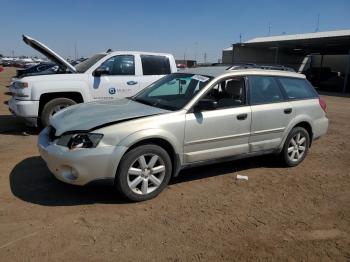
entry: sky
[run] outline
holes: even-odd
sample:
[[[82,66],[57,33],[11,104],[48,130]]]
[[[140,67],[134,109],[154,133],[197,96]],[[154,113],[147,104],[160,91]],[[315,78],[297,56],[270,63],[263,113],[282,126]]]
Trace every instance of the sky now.
[[[211,0],[202,1],[196,0],[142,0],[113,1],[109,0],[69,0],[0,0],[0,54],[7,55],[38,55],[38,53],[23,42],[21,38],[22,33],[28,35],[42,42],[64,57],[75,58],[75,45],[79,56],[87,57],[110,48],[114,50],[129,50],[163,52],[174,54],[176,58],[196,59],[203,63],[205,57],[208,62],[217,62],[221,57],[222,49],[229,47],[234,42],[244,41],[257,37],[268,36],[270,27],[270,35],[293,34],[300,33],[315,32],[319,14],[319,31],[350,29],[350,0],[295,0],[291,1],[279,0],[247,0],[243,1]]]

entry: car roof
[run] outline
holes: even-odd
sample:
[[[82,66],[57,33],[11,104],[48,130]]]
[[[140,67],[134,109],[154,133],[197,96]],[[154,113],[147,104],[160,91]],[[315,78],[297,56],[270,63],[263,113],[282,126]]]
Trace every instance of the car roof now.
[[[167,53],[160,53],[152,52],[136,51],[121,51],[117,50],[119,51],[112,51],[107,53],[105,52],[99,53],[97,54],[113,55],[126,54],[135,55],[139,54],[148,55],[155,55],[168,56],[172,56],[171,54]]]
[[[300,78],[305,78],[305,75],[299,73],[287,71],[279,70],[264,69],[252,68],[230,70],[229,71],[227,66],[213,66],[209,67],[204,67],[190,68],[182,70],[179,70],[178,73],[184,73],[197,74],[215,77],[226,75],[228,76],[231,75],[259,75],[276,76],[280,76]]]

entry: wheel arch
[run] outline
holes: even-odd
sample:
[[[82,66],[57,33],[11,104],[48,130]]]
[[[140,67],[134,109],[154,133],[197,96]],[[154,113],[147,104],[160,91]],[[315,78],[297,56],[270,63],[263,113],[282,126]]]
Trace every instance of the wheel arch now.
[[[42,112],[45,105],[50,101],[57,98],[66,98],[71,99],[77,103],[82,103],[84,102],[83,95],[79,92],[73,91],[75,92],[56,92],[44,93],[40,95],[39,102],[38,117],[40,118]]]
[[[310,140],[310,144],[309,146],[310,148],[313,140],[313,130],[311,124],[307,121],[302,121],[293,126],[293,128],[297,127],[301,127],[305,129],[308,132]]]
[[[178,153],[177,152],[176,147],[173,142],[172,142],[165,138],[161,136],[147,136],[139,139],[135,140],[131,143],[128,145],[128,149],[124,152],[123,156],[128,152],[133,149],[139,146],[148,144],[152,144],[157,145],[162,148],[168,153],[170,158],[172,162],[172,175],[173,177],[177,176],[181,166],[181,161]],[[120,165],[120,163],[119,163],[117,168],[117,172]]]
[[[303,127],[308,132],[310,139],[310,146],[309,144],[310,148],[312,143],[313,137],[313,129],[312,120],[308,118],[304,117],[299,117],[301,118],[296,119],[290,123],[286,129],[282,140],[277,152],[281,152],[283,148],[285,142],[292,129],[296,127]]]

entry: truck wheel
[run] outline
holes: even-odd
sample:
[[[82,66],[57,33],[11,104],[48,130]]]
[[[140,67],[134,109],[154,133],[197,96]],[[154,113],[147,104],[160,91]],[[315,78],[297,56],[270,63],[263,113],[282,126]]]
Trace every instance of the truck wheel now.
[[[172,164],[168,153],[162,148],[156,145],[148,144],[150,145],[143,145],[135,148],[125,154],[121,160],[115,179],[115,184],[120,194],[129,200],[137,202],[147,200],[156,197],[167,185],[171,177],[172,169]]]
[[[50,121],[51,117],[59,111],[63,109],[72,105],[76,104],[77,103],[73,100],[66,98],[56,98],[46,103],[42,111],[41,116],[41,122],[44,127],[48,126]]]
[[[301,163],[304,159],[305,158],[309,148],[310,142],[310,138],[308,133],[304,128],[300,127],[296,127],[291,130],[285,142],[281,155],[283,162],[288,166],[295,166]]]

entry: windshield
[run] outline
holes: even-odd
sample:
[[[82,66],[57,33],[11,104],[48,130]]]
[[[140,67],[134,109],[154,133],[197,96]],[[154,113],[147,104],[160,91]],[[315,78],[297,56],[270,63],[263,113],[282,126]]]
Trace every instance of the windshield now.
[[[78,73],[82,73],[86,72],[89,68],[106,55],[107,54],[96,54],[90,58],[76,65],[75,67]]]
[[[164,109],[175,111],[181,109],[207,84],[212,77],[207,76],[190,74],[186,73],[175,73],[166,76],[157,81],[144,90],[142,91],[132,98],[132,100],[149,105],[157,107]]]

